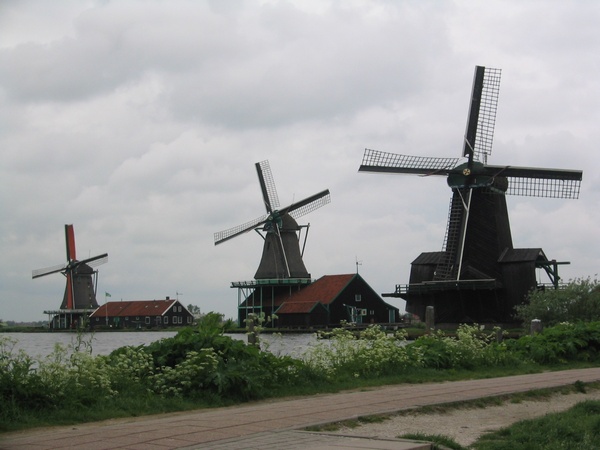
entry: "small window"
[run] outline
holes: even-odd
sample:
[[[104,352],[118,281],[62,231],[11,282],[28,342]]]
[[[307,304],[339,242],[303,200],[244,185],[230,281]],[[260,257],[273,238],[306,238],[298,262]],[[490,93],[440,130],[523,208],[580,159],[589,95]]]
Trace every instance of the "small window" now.
[[[355,302],[361,302],[362,298],[361,299],[361,294],[356,294],[355,297]]]
[[[192,317],[188,316],[187,317],[187,322],[188,324],[192,322]]]
[[[166,316],[164,318],[164,324],[168,324],[169,322],[169,318],[170,317]]]
[[[146,324],[150,324],[150,317],[146,316],[145,318],[145,322]]]
[[[375,310],[370,310],[369,314],[371,315],[375,315]]]

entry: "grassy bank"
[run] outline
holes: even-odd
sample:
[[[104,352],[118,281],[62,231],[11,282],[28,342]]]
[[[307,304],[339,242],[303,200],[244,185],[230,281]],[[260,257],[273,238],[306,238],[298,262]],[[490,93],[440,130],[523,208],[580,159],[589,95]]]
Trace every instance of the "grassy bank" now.
[[[475,326],[461,326],[452,337],[440,332],[420,337],[409,344],[403,331],[391,335],[374,326],[362,331],[359,337],[350,330],[335,330],[299,358],[275,355],[226,336],[217,322],[208,317],[199,327],[181,330],[175,337],[162,340],[147,346],[121,348],[106,356],[92,357],[86,342],[80,342],[76,349],[57,347],[49,357],[38,360],[12,349],[10,338],[0,336],[0,431],[5,431],[52,425],[62,425],[116,418],[220,406],[263,399],[356,389],[389,384],[429,382],[493,377],[596,365],[600,360],[600,323],[562,325],[544,330],[542,334],[497,342],[494,334]]]

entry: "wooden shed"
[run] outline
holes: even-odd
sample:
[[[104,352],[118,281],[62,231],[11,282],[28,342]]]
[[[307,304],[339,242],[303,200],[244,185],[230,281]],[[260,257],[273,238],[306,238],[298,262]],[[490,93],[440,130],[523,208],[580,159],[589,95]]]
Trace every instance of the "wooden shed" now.
[[[112,302],[108,302],[101,306],[90,315],[90,328],[105,327],[122,329],[137,328],[160,328],[184,326],[190,326],[193,322],[193,315],[178,300],[174,300],[167,297],[166,299],[158,300],[116,301]]]
[[[299,291],[295,292],[286,299],[280,299],[280,305],[275,312],[278,318],[276,323],[281,327],[335,326],[344,321],[361,324],[376,323],[396,323],[399,319],[399,309],[386,303],[366,282],[359,274],[345,274],[343,275],[326,275]]]

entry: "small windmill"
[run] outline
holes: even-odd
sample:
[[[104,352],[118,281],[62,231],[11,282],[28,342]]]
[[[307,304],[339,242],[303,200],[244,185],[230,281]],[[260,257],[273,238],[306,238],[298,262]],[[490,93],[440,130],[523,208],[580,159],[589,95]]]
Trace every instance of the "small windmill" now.
[[[301,229],[296,220],[330,202],[330,195],[329,190],[325,190],[280,209],[278,196],[268,161],[263,161],[255,164],[266,212],[263,216],[246,223],[214,234],[215,246],[251,230],[262,230],[266,235],[261,234],[264,240],[263,251],[260,263],[254,279],[267,279],[311,278],[302,259],[304,253],[300,249],[300,238],[299,233]]]
[[[108,254],[106,253],[82,260],[77,260],[76,253],[74,230],[73,225],[65,225],[66,255],[67,259],[67,263],[32,271],[32,278],[34,279],[56,273],[62,273],[66,278],[66,287],[60,310],[84,310],[95,309],[99,307],[96,299],[97,273],[93,268],[108,261]]]
[[[409,286],[396,286],[396,293],[383,295],[401,297],[407,300],[406,311],[423,316],[426,306],[435,306],[446,321],[479,320],[506,321],[510,319],[513,307],[523,301],[529,290],[535,287],[535,268],[544,268],[556,284],[558,280],[556,261],[548,262],[541,249],[513,249],[505,194],[570,199],[578,198],[583,171],[575,170],[487,165],[487,157],[491,154],[501,70],[476,66],[462,156],[468,160],[460,162],[460,158],[437,158],[401,155],[366,149],[359,171],[368,172],[445,176],[452,191],[446,234],[441,252],[424,253],[413,261]]]

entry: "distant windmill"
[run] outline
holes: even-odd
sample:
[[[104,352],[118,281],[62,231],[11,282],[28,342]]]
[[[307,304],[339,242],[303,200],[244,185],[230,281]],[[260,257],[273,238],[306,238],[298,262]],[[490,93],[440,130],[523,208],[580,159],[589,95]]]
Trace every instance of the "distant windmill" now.
[[[298,232],[302,229],[295,220],[321,207],[330,202],[330,195],[329,190],[325,190],[278,210],[279,200],[268,161],[263,161],[255,164],[260,185],[264,204],[266,209],[266,214],[256,219],[246,223],[214,234],[215,245],[219,244],[249,231],[262,229],[265,233],[263,251],[260,263],[254,279],[266,279],[310,278],[302,259],[303,253],[300,249]]]
[[[544,268],[554,283],[558,283],[557,262],[547,260],[541,249],[513,249],[505,194],[572,199],[578,198],[582,174],[581,170],[574,170],[488,165],[487,158],[491,153],[500,80],[500,70],[476,66],[463,151],[466,161],[459,165],[460,158],[439,158],[399,155],[366,149],[359,171],[368,172],[447,176],[448,184],[452,191],[446,234],[442,251],[421,254],[412,264],[410,283],[405,286],[398,285],[395,293],[383,295],[407,299],[406,311],[423,316],[426,306],[436,306],[436,318],[450,322],[473,320],[509,321],[515,305],[522,303],[529,290],[536,287],[535,268]]]
[[[95,309],[99,307],[96,298],[97,272],[92,268],[105,263],[108,259],[108,254],[106,253],[82,260],[77,260],[73,225],[65,225],[66,255],[67,261],[63,264],[32,271],[32,278],[34,279],[56,273],[62,273],[66,278],[66,288],[60,310],[76,310]]]

